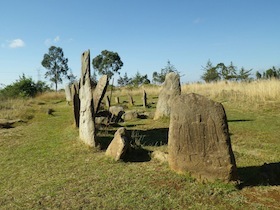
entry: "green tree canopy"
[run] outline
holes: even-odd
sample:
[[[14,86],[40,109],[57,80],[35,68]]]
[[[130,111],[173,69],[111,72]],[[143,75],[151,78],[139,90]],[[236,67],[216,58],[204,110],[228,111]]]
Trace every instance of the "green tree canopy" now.
[[[240,80],[246,81],[250,79],[249,76],[251,75],[250,71],[251,73],[252,69],[248,70],[245,70],[245,69],[243,66],[239,71],[237,79]]]
[[[152,73],[153,80],[152,78],[153,83],[158,84],[160,84],[164,82],[165,80],[166,73],[167,74],[171,72],[174,72],[178,74],[180,74],[180,72],[178,72],[174,65],[173,65],[168,59],[167,64],[164,68],[162,68],[160,72],[156,72],[156,71]]]
[[[137,87],[143,84],[150,84],[150,80],[148,78],[147,74],[143,75],[142,75],[137,71],[136,75],[131,79],[131,85],[135,86],[136,87]]]
[[[251,79],[249,77],[251,74],[252,69],[248,70],[247,70],[243,67],[238,71],[237,67],[233,65],[233,62],[231,62],[229,66],[227,66],[223,63],[219,63],[215,66],[214,67],[210,60],[209,59],[205,67],[203,67],[204,72],[202,76],[200,77],[206,82],[215,82],[221,80],[221,79],[226,80],[247,80]]]
[[[93,57],[92,64],[94,69],[97,70],[98,74],[101,75],[106,75],[111,79],[114,74],[115,73],[119,71],[123,65],[123,62],[122,62],[120,57],[117,52],[107,51],[109,50],[103,50],[100,55],[97,55],[94,59]]]
[[[204,81],[208,83],[211,82],[216,82],[220,80],[221,78],[219,72],[218,73],[216,66],[215,68],[210,60],[209,59],[205,67],[202,67],[204,71],[203,75],[201,77]]]
[[[49,78],[51,82],[55,83],[55,89],[57,92],[57,87],[59,83],[62,83],[62,75],[70,80],[73,78],[73,74],[70,71],[68,65],[68,59],[64,57],[64,54],[62,48],[54,46],[51,46],[48,53],[44,55],[43,59],[41,63],[43,67],[47,69],[47,71],[45,74],[45,78]]]
[[[117,82],[118,82],[118,85],[123,86],[121,87],[126,86],[131,84],[131,82],[132,78],[130,78],[128,77],[126,71],[123,77],[120,76],[120,77]]]

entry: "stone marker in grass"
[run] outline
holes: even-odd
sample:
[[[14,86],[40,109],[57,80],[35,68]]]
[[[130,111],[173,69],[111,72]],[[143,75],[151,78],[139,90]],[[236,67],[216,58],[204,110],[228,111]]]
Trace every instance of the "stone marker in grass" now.
[[[145,90],[143,90],[143,108],[146,108],[147,106],[147,94]]]
[[[120,128],[115,132],[114,137],[112,141],[106,151],[105,155],[111,157],[116,161],[117,161],[124,158],[126,154],[126,152],[128,152],[130,148],[130,137],[127,130],[126,129],[122,127],[123,128]]]
[[[178,172],[188,172],[193,176],[202,181],[206,180],[211,181],[217,180],[228,181],[232,181],[237,179],[237,171],[235,159],[232,149],[228,127],[226,114],[222,104],[210,100],[203,96],[191,93],[191,94],[178,96],[174,98],[171,108],[170,125],[169,129],[168,148],[169,154],[168,158],[170,168]]]
[[[65,86],[65,92],[66,100],[68,104],[72,101],[71,86],[72,85],[68,84]]]
[[[109,83],[108,77],[107,75],[103,75],[99,80],[96,87],[95,88],[93,92],[94,105],[94,109],[95,113],[97,113],[100,107],[101,102],[104,97],[105,93],[106,93],[107,87]]]
[[[80,109],[79,130],[79,136],[82,141],[86,144],[92,147],[98,147],[97,142],[95,138],[95,133],[94,112],[94,107],[93,96],[91,87],[90,72],[90,51],[88,50],[83,53],[81,58],[82,62],[81,74],[80,85],[79,95],[80,101]]]
[[[156,120],[162,117],[169,117],[170,115],[170,106],[172,102],[173,104],[173,98],[176,96],[181,94],[181,90],[180,79],[179,75],[174,72],[170,72],[172,73],[168,73],[165,78],[165,82],[164,82],[161,90],[159,94],[158,101],[156,107],[155,115],[154,116],[154,120]]]

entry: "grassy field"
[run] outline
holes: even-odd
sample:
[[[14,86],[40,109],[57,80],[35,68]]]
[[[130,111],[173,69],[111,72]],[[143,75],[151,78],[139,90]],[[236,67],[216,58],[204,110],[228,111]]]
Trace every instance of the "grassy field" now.
[[[0,102],[0,118],[13,119],[22,118],[24,122],[16,124],[14,128],[6,129],[0,129],[0,209],[279,209],[280,189],[279,171],[273,169],[280,167],[280,129],[280,99],[274,91],[279,93],[280,85],[276,80],[269,83],[261,82],[257,83],[231,84],[220,83],[215,85],[195,84],[185,85],[181,88],[183,93],[196,92],[223,103],[227,114],[233,149],[236,159],[240,180],[240,184],[208,183],[199,183],[187,175],[179,175],[169,170],[168,165],[146,157],[136,158],[123,162],[114,162],[104,156],[105,151],[89,148],[78,140],[78,131],[73,124],[72,107],[67,105],[62,95],[50,94],[27,100],[19,100]],[[169,119],[154,121],[150,119],[140,119],[119,124],[134,132],[134,139],[141,141],[142,151],[155,150],[167,151],[167,138]],[[151,112],[155,109],[159,87],[146,87],[150,107],[145,109],[141,106],[141,99],[142,89],[133,90],[129,89],[114,91],[113,98],[120,95],[120,100],[127,108]],[[117,127],[99,129],[98,138],[106,140],[111,139]],[[136,102],[134,107],[127,104],[128,98],[127,93],[132,94]],[[264,163],[268,164],[264,176],[262,172]],[[54,109],[52,116],[47,114],[48,109]]]

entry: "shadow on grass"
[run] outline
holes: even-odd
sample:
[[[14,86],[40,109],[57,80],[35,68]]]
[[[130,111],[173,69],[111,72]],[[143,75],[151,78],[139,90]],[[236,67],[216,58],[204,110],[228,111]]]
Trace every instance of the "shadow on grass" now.
[[[150,154],[151,152],[145,149],[141,148],[131,148],[131,151],[127,153],[123,160],[125,162],[147,162],[151,160],[151,156]]]
[[[132,147],[128,153],[127,153],[123,159],[124,162],[147,162],[151,160],[150,151],[139,147],[134,148]],[[113,138],[112,136],[98,136],[98,140],[100,148],[103,151],[107,149]],[[114,133],[114,131],[111,132]]]
[[[101,150],[106,150],[111,142],[113,138],[114,137],[108,136],[98,136],[97,138],[98,144]]]
[[[228,124],[230,122],[246,122],[255,121],[251,119],[234,119],[232,120],[227,120]]]
[[[142,149],[142,145],[149,146],[159,146],[167,144],[168,134],[168,128],[158,128],[160,129],[142,130],[136,130],[130,131],[131,133],[131,141],[132,145],[133,145],[131,149],[124,158],[124,162],[147,162],[151,160],[151,156],[150,153],[152,152],[143,148]],[[113,138],[115,131],[116,130],[107,130],[106,133],[102,133],[102,135],[98,135],[97,137],[100,149],[104,151],[105,150],[107,149],[111,142]]]
[[[156,128],[158,129],[142,130],[134,130],[133,132],[137,134],[135,138],[139,138],[141,144],[145,146],[159,146],[166,145],[168,142],[168,128]],[[133,134],[132,137],[133,139]]]
[[[270,185],[275,186],[279,186],[280,184],[280,162],[276,162],[276,163],[263,164],[262,166],[254,166],[244,167],[238,168],[238,174],[241,182],[238,187],[240,189],[245,188],[243,187],[262,186],[266,186]]]

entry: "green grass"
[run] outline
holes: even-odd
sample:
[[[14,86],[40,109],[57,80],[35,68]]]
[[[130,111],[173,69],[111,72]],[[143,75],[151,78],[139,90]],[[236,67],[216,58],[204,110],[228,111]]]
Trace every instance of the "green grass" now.
[[[262,183],[251,172],[259,173],[259,168],[264,162],[275,163],[280,161],[279,134],[280,117],[277,110],[244,111],[225,104],[228,117],[233,148],[244,185],[242,190],[238,190],[234,184],[226,184],[218,182],[205,184],[197,182],[186,174],[182,176],[171,171],[167,164],[162,164],[154,160],[138,162],[134,160],[126,162],[115,162],[105,157],[104,152],[96,149],[89,148],[78,140],[78,131],[73,125],[72,108],[60,100],[40,101],[35,101],[30,105],[34,112],[34,117],[29,122],[8,130],[0,130],[0,209],[242,209],[266,209],[268,204],[276,207],[278,203],[269,197],[257,200],[247,195],[262,195],[275,189],[279,191],[279,186],[270,186]],[[167,150],[166,141],[168,118],[156,122],[151,119],[138,120],[122,123],[121,125],[135,131],[144,149],[152,150],[156,149]],[[102,141],[102,138],[111,138],[115,128],[100,130],[98,136]],[[135,107],[128,107],[132,109],[137,109],[141,103],[141,97],[137,96]],[[47,107],[55,110],[52,116],[46,114]],[[146,111],[154,110],[153,106]],[[253,194],[248,193],[254,188]]]

